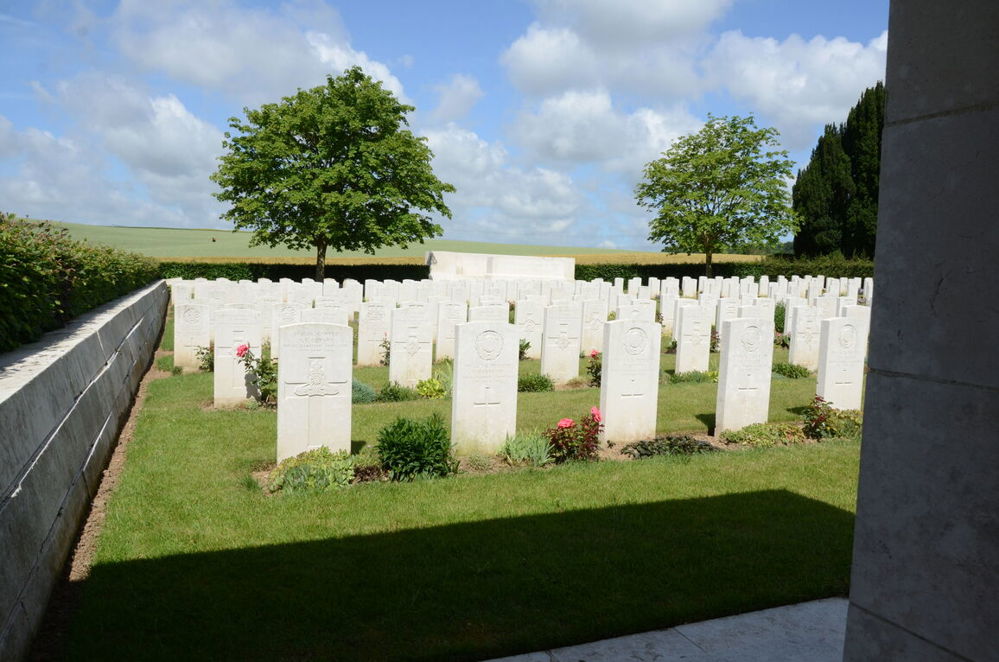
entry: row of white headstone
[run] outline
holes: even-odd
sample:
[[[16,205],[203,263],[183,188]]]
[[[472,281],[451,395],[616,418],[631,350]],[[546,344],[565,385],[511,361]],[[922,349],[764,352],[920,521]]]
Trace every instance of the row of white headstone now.
[[[255,299],[252,283],[240,283],[233,291],[250,300],[191,298],[197,293],[196,282],[175,284],[175,365],[188,369],[196,368],[198,347],[207,347],[215,337],[212,319],[224,309],[257,310],[261,342],[270,341],[272,357],[281,357],[280,339],[275,332],[280,326],[304,321],[347,324],[358,310],[357,365],[377,365],[384,355],[386,340],[391,350],[390,379],[409,387],[430,376],[433,361],[454,356],[454,325],[468,321],[509,320],[509,303],[490,294],[480,296],[473,306],[448,300],[394,302],[385,300],[358,302],[356,286],[342,288],[352,295],[307,298],[296,283],[283,283],[286,301],[276,301],[262,293],[273,284],[261,282]],[[578,376],[578,354],[601,349],[603,326],[612,311],[617,319],[655,321],[658,306],[664,332],[678,339],[676,372],[703,371],[707,369],[712,324],[723,334],[722,322],[735,316],[740,305],[760,305],[760,314],[773,318],[775,299],[744,294],[738,298],[717,298],[705,291],[696,299],[677,296],[680,281],[664,279],[658,301],[616,293],[616,287],[600,281],[575,283],[577,294],[549,305],[554,289],[543,295],[527,295],[514,302],[514,322],[520,330],[520,337],[530,343],[526,356],[541,359],[543,373],[560,383]],[[789,296],[782,300],[792,310],[809,303],[818,310],[820,320],[831,316],[857,301],[850,297],[824,296],[809,299]],[[813,342],[798,342],[802,347],[792,354],[792,361],[814,369],[817,334],[808,330],[809,315],[801,316],[807,323],[802,334],[790,334]],[[378,300],[381,283],[370,281],[364,286]],[[456,287],[450,294],[464,296],[468,288]],[[650,287],[629,282],[636,293]],[[775,286],[792,286],[797,281],[793,278]],[[705,281],[708,290],[719,281]],[[748,291],[748,284],[744,278],[739,285]],[[800,279],[812,290],[810,279]],[[468,285],[458,280],[450,284]]]
[[[279,364],[279,458],[287,457],[320,444],[349,449],[350,421],[352,331],[346,324],[319,320],[280,325],[275,337],[286,351]],[[494,450],[515,429],[519,328],[498,319],[455,323],[455,364],[452,403],[453,438],[463,451]],[[658,394],[660,325],[648,320],[627,319],[604,323],[601,348],[604,364],[600,403],[605,422],[605,438],[627,441],[654,435]],[[715,433],[767,420],[773,343],[773,317],[769,306],[757,303],[738,307],[738,317],[721,321],[722,342]],[[839,311],[845,316],[821,320],[817,393],[841,408],[859,408],[869,314],[867,307],[845,306]],[[257,356],[262,350],[256,309],[222,307],[216,311],[215,395],[217,404],[242,402],[250,393],[244,369],[236,355],[236,347],[246,343]],[[546,309],[549,334],[542,348],[573,346],[563,357],[577,375],[579,351],[573,342],[572,323],[555,318],[562,305]],[[405,331],[393,335],[393,355],[410,356],[410,343],[429,360],[429,340],[422,343],[404,323],[407,309],[400,309],[398,329]],[[794,323],[806,325],[797,335],[808,335],[807,320],[818,316],[818,307],[796,306]],[[695,310],[703,317],[704,307],[696,302],[678,306],[682,330]],[[700,332],[695,343],[706,361],[709,340]],[[179,304],[178,314],[198,309],[198,304]],[[681,332],[679,348],[688,344]],[[408,314],[420,320],[415,307]]]

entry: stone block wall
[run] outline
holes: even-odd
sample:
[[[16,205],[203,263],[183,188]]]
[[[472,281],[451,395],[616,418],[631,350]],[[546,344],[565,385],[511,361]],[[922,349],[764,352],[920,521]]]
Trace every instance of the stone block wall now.
[[[0,659],[15,660],[24,657],[42,618],[46,604],[97,488],[140,381],[152,359],[165,316],[168,292],[165,282],[161,281],[81,316],[65,328],[46,334],[41,340],[0,356]]]

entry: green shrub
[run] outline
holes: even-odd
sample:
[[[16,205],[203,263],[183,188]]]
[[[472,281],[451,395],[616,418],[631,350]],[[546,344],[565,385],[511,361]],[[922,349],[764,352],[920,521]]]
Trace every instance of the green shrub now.
[[[421,398],[432,399],[444,399],[448,394],[446,389],[439,379],[433,377],[419,381],[416,387],[416,391]]]
[[[518,392],[546,392],[554,390],[554,384],[551,378],[545,375],[539,374],[520,376],[518,382]]]
[[[812,374],[806,367],[784,362],[776,362],[772,368],[773,372],[788,378],[795,379],[808,377]]]
[[[37,339],[43,333],[60,327],[73,318],[91,309],[146,285],[160,276],[157,262],[140,255],[70,239],[68,233],[49,224],[28,221],[9,214],[0,213],[0,310],[6,314],[0,315],[0,352],[11,350],[20,345]]]
[[[801,427],[790,423],[761,423],[747,426],[739,430],[731,430],[723,432],[720,436],[725,443],[744,445],[763,448],[801,443],[807,439]]]
[[[640,459],[662,455],[671,456],[684,456],[712,452],[718,450],[708,442],[698,440],[689,435],[668,435],[648,440],[644,440],[628,444],[621,448],[621,452],[635,459]]]
[[[389,474],[393,480],[400,481],[412,480],[418,477],[443,477],[456,473],[458,464],[453,455],[453,448],[450,442],[449,434],[442,417],[436,413],[428,418],[420,420],[399,418],[378,432],[378,452],[382,466]]]
[[[551,454],[555,463],[562,463],[571,460],[598,460],[599,434],[603,427],[601,415],[597,407],[592,407],[589,413],[580,418],[578,422],[570,418],[563,418],[553,427],[546,430],[545,435],[551,444]]]
[[[385,337],[379,345],[381,352],[380,365],[387,367],[390,365],[391,345],[390,338]]]
[[[444,392],[444,397],[450,397],[452,392],[453,380],[453,359],[445,358],[438,363],[433,370],[432,378],[439,382]]]
[[[210,343],[209,347],[199,346],[196,350],[195,354],[199,369],[200,370],[206,372],[214,372],[214,343]]]
[[[586,367],[587,374],[589,375],[589,386],[598,388],[601,384],[602,368],[602,353],[595,349],[590,351]]]
[[[521,362],[527,359],[527,351],[531,348],[531,343],[525,339],[521,339],[519,342],[519,350],[518,357]]]
[[[349,453],[342,451],[334,453],[328,448],[324,446],[284,460],[268,475],[267,488],[271,493],[281,491],[289,493],[324,491],[328,489],[344,487],[350,484],[354,477],[354,462]]]
[[[508,438],[500,449],[499,453],[510,466],[527,465],[537,467],[545,466],[553,461],[551,445],[548,439],[543,435],[536,433],[519,433],[513,437]]]
[[[757,262],[713,262],[713,276],[738,277],[768,275],[772,280],[781,275],[788,277],[795,275],[823,275],[833,277],[873,277],[873,261],[861,259],[846,259],[841,256],[830,256],[797,259],[787,256],[769,256]],[[696,278],[704,275],[704,263],[622,264],[577,264],[575,268],[575,280],[590,280],[601,278],[611,282],[617,277],[627,280],[633,277],[681,278],[685,276]]]
[[[396,402],[412,400],[420,398],[419,393],[414,389],[402,386],[394,382],[390,382],[379,391],[376,400],[379,402]]]
[[[834,408],[820,396],[816,396],[807,408],[804,414],[804,433],[809,438],[819,440],[836,437],[860,439],[862,431],[862,413],[858,410],[839,410]]]
[[[775,332],[783,334],[785,330],[786,306],[784,303],[776,303],[774,310]]]
[[[226,278],[233,281],[266,278],[276,282],[283,278],[300,281],[304,278],[313,278],[315,274],[315,264],[268,262],[241,262],[235,261],[229,262],[161,261],[160,266],[163,278],[177,278],[193,279],[201,277],[209,279]],[[383,281],[392,279],[400,282],[407,279],[418,280],[429,278],[429,267],[422,264],[333,264],[327,263],[324,276],[341,282],[348,279],[352,279],[362,283],[367,279]]]
[[[377,397],[375,390],[369,385],[356,379],[352,379],[352,404],[364,404],[374,402]]]
[[[667,373],[668,377],[668,383],[714,383],[718,381],[718,371],[690,371],[681,373]]]

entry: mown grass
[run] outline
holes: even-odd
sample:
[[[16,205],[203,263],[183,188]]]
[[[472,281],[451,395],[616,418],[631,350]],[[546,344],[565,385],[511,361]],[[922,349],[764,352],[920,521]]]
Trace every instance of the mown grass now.
[[[191,374],[151,382],[120,483],[110,500],[92,571],[84,586],[67,648],[68,659],[185,659],[469,660],[543,649],[847,592],[859,445],[850,442],[713,454],[688,458],[594,463],[402,484],[366,484],[327,494],[266,497],[248,477],[274,460],[275,413],[268,410],[211,410],[211,375]],[[661,387],[660,430],[704,429],[714,408],[715,384],[675,384]],[[598,389],[519,394],[518,428],[540,428],[585,411],[598,400]],[[449,419],[449,400],[354,406],[354,440],[367,442],[394,416],[441,412]],[[814,380],[774,380],[772,418],[790,420],[814,391]],[[377,387],[387,379],[387,368],[358,368],[356,376]],[[522,370],[537,370],[536,362],[524,362]]]

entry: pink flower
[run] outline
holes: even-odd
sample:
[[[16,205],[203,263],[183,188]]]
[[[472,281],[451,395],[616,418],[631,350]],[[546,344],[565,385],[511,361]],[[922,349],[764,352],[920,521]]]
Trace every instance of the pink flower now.
[[[600,356],[600,352],[599,351],[594,349],[595,350],[591,350],[590,354],[590,358],[596,358]]]
[[[250,348],[248,344],[241,344],[236,349],[236,356],[241,358],[248,352]]]
[[[591,408],[591,414],[594,419],[598,423],[602,421],[601,413],[599,409],[595,406]]]
[[[560,428],[566,428],[573,427],[574,423],[573,419],[569,418],[563,418],[558,422],[557,427]]]

